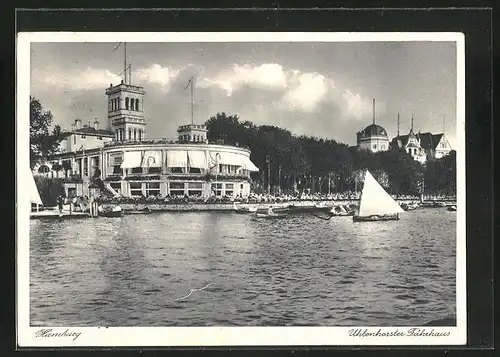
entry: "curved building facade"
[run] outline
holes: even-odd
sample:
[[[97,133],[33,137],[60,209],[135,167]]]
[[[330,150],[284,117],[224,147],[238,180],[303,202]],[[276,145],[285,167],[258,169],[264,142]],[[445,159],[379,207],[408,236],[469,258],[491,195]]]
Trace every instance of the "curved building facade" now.
[[[122,82],[118,85],[109,87],[106,91],[108,98],[108,128],[101,129],[97,120],[91,125],[81,125],[81,120],[77,119],[70,132],[66,132],[60,146],[60,153],[49,158],[45,164],[37,166],[36,171],[63,179],[67,196],[89,195],[88,187],[92,179],[100,178],[109,192],[127,197],[170,196],[211,197],[209,196],[247,197],[250,193],[251,180],[250,173],[259,170],[250,159],[250,150],[241,147],[208,143],[206,126],[194,124],[185,125],[178,127],[178,140],[148,139],[146,135],[146,121],[143,114],[143,99],[145,92],[142,87],[127,85]]]

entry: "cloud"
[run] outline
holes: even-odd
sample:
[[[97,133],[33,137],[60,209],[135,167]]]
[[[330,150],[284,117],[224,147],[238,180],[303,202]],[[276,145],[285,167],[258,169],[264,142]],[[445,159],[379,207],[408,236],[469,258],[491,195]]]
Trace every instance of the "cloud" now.
[[[55,70],[47,71],[49,74],[45,76],[44,80],[45,84],[62,88],[76,90],[90,90],[107,88],[111,82],[114,84],[121,82],[121,77],[111,71],[104,69],[96,69],[89,67],[82,71],[71,71],[64,74],[60,71]]]
[[[174,69],[171,67],[164,67],[158,64],[154,64],[149,67],[140,69],[136,73],[137,77],[141,80],[147,82],[158,85],[164,90],[168,90],[173,80],[175,80],[178,76],[181,71],[180,69]]]
[[[285,89],[287,85],[287,81],[286,74],[281,65],[273,63],[256,66],[233,64],[232,69],[222,71],[212,78],[206,77],[198,84],[202,87],[214,87],[219,88],[225,91],[227,96],[231,96],[233,92],[246,86],[258,89]]]
[[[345,89],[342,95],[343,100],[345,105],[344,110],[347,115],[352,118],[359,120],[365,119],[372,114],[372,107],[369,100],[362,98],[359,93],[355,93],[349,90],[350,89]]]
[[[333,83],[320,73],[314,72],[302,72],[298,70],[286,70],[279,64],[271,63],[254,66],[248,64],[240,65],[234,63],[230,69],[221,71],[211,78],[206,76],[199,84],[200,87],[211,88],[217,88],[225,91],[227,96],[231,96],[237,91],[247,88],[277,92],[281,92],[281,99],[274,103],[276,107],[283,110],[299,110],[309,112],[314,111],[319,103],[326,98],[329,88]]]
[[[293,72],[289,79],[289,87],[282,100],[286,107],[290,109],[296,109],[307,112],[314,111],[319,103],[326,98],[329,90],[329,83],[324,75],[317,73],[301,73],[298,71],[293,71]]]

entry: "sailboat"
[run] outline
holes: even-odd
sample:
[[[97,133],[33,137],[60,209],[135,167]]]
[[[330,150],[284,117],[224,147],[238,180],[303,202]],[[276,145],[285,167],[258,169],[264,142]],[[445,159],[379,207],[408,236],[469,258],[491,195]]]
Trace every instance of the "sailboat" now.
[[[38,212],[38,209],[39,205],[43,205],[39,192],[37,187],[32,173],[31,172],[29,185],[30,203],[36,204],[37,210]]]
[[[353,221],[376,221],[399,220],[399,213],[405,212],[399,205],[384,189],[375,179],[368,170],[366,170],[363,189],[361,194],[359,208],[358,212],[353,217]]]

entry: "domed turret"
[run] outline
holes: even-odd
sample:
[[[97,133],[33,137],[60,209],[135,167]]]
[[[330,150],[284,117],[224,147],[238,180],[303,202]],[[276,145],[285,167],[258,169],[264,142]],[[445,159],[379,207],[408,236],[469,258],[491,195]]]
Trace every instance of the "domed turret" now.
[[[381,126],[376,124],[372,124],[367,127],[358,133],[362,138],[375,136],[379,136],[388,137],[387,131]]]
[[[385,151],[389,149],[389,138],[386,129],[379,125],[375,124],[375,98],[373,101],[373,123],[357,133],[357,145],[359,149],[363,150],[367,150],[373,152]]]

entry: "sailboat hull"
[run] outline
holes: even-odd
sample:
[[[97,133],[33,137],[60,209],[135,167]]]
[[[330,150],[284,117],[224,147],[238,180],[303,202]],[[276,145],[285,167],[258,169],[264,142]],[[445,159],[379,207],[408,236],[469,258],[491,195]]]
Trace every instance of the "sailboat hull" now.
[[[353,216],[353,221],[358,222],[377,221],[388,221],[399,220],[399,215],[397,214],[393,214],[395,215],[381,215],[361,216],[356,216],[358,215]]]

